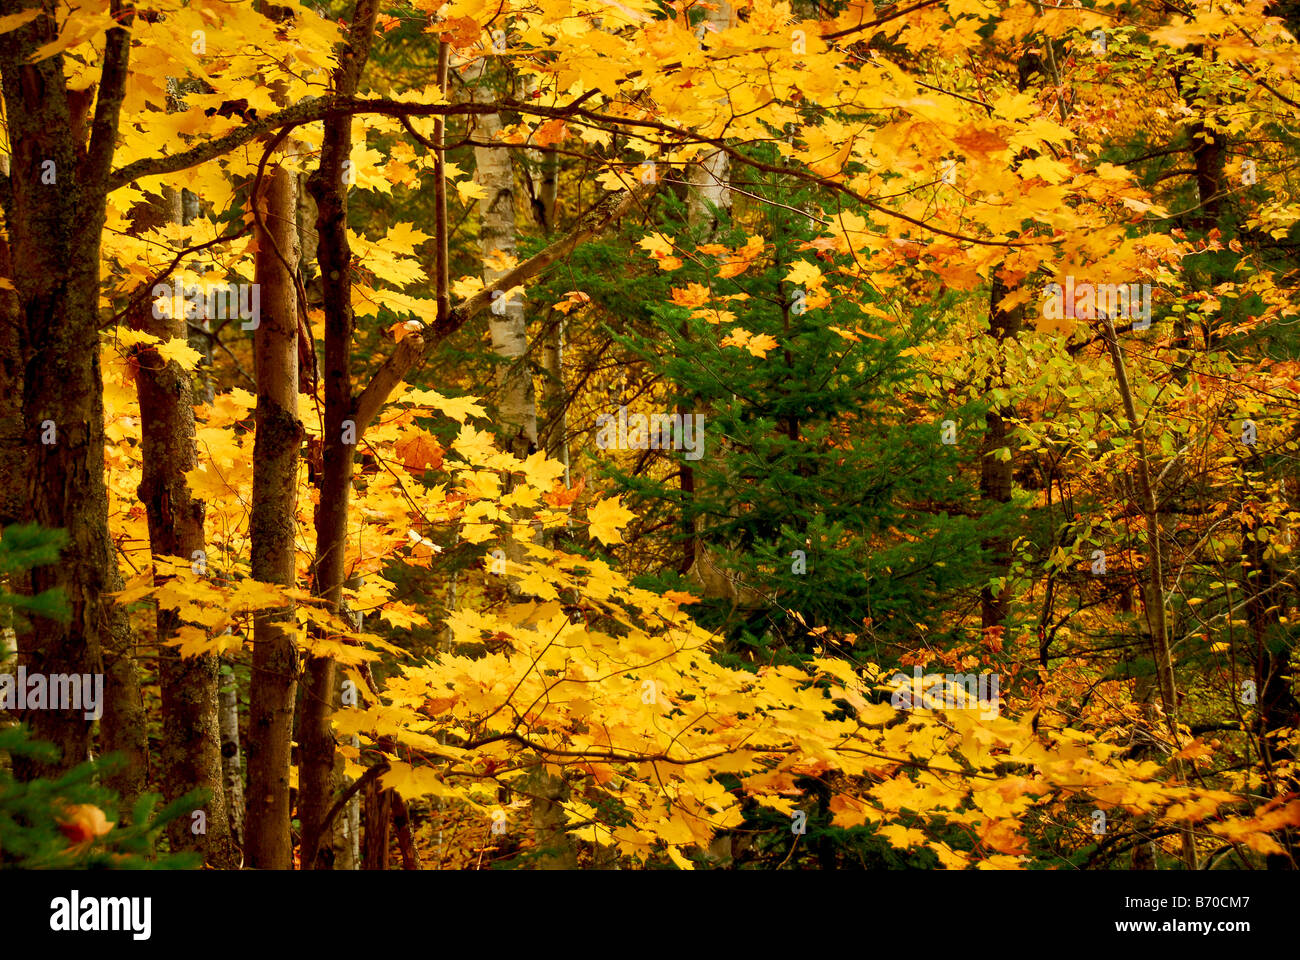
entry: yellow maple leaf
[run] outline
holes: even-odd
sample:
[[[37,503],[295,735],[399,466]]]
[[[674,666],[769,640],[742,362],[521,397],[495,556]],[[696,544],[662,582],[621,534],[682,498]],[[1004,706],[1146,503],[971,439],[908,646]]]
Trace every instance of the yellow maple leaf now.
[[[173,638],[165,640],[164,645],[177,648],[182,658],[187,658],[212,653],[220,641],[220,637],[215,641],[209,637],[206,631],[198,627],[187,625],[181,625]]]
[[[471,397],[446,397],[433,390],[412,390],[400,396],[403,401],[411,403],[416,406],[431,407],[437,409],[446,416],[463,424],[468,417],[486,418],[486,411],[477,400]]]
[[[523,460],[521,468],[529,484],[536,489],[544,492],[549,491],[556,480],[564,475],[565,468],[562,463],[547,458],[543,451],[536,451]]]
[[[667,848],[667,852],[670,858],[680,869],[687,870],[691,870],[695,869],[694,863],[681,854],[677,846],[669,845]]]
[[[711,293],[708,288],[701,284],[692,282],[684,288],[672,288],[672,302],[677,305],[688,307],[700,307],[707,303],[711,297]]]
[[[889,841],[892,846],[901,849],[909,849],[917,846],[924,845],[928,842],[928,838],[922,831],[899,824],[893,823],[879,828],[876,833]]]
[[[413,626],[427,624],[428,620],[414,606],[396,601],[389,601],[379,613],[379,618],[400,629],[409,629]]]
[[[386,238],[387,242],[397,246],[403,253],[432,239],[431,235],[427,234],[415,227],[413,223],[408,222],[396,223],[389,228]]]
[[[479,184],[471,180],[457,182],[455,185],[462,202],[468,202],[472,200],[482,199],[487,196],[486,190]]]
[[[734,322],[736,318],[734,313],[730,311],[711,308],[692,310],[691,317],[695,319],[701,319],[713,325]]]
[[[608,545],[624,543],[619,529],[636,516],[632,512],[621,506],[618,496],[602,500],[588,509],[589,531],[590,535]]]
[[[423,796],[432,796],[456,798],[461,796],[460,792],[448,787],[437,769],[428,766],[418,767],[399,761],[390,761],[390,769],[381,778],[383,787],[393,789],[404,798],[411,799]]]
[[[824,282],[824,278],[819,268],[813,264],[806,261],[799,261],[791,265],[791,269],[784,279],[799,286],[820,287]]]
[[[659,232],[652,232],[637,243],[644,250],[651,256],[656,258],[669,257],[673,252],[673,246],[669,239]]]
[[[159,338],[151,334],[126,327],[118,327],[112,332],[119,346],[128,348],[141,343],[152,344],[159,343]]]
[[[721,346],[735,346],[743,348],[756,357],[764,358],[769,351],[777,346],[778,342],[768,334],[753,334],[743,328],[738,327],[733,329],[729,335],[719,342]]]
[[[734,277],[744,272],[759,259],[765,247],[765,241],[761,236],[751,235],[743,246],[737,249],[734,254],[726,258],[725,262],[720,267],[718,273],[719,277],[724,278]]]
[[[164,360],[176,362],[184,371],[189,372],[193,371],[202,357],[200,352],[190,347],[187,341],[181,338],[173,338],[167,342],[156,346],[155,349]]]
[[[479,463],[490,457],[495,450],[491,435],[485,432],[476,430],[472,425],[466,423],[462,427],[456,439],[452,445],[453,449],[471,463]]]

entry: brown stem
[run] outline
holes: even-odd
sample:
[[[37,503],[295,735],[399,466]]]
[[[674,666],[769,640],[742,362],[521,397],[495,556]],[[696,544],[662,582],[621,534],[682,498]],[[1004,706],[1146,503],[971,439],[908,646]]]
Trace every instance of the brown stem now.
[[[1172,738],[1173,750],[1177,752],[1179,740],[1175,678],[1167,632],[1158,500],[1151,480],[1149,463],[1142,425],[1138,418],[1120,346],[1111,320],[1103,315],[1101,319],[1106,342],[1115,371],[1118,388],[1137,451],[1138,490],[1146,520],[1148,539],[1149,594],[1147,598],[1146,611],[1162,703]],[[1196,853],[1190,828],[1182,830],[1184,859],[1189,869],[1196,870]],[[1175,756],[1172,764],[1175,776],[1181,779],[1185,778],[1183,761]]]
[[[318,169],[308,185],[317,203],[317,257],[321,275],[325,321],[325,399],[321,489],[315,516],[316,541],[313,590],[335,614],[340,609],[345,572],[345,542],[356,446],[355,430],[347,425],[354,415],[350,360],[355,319],[352,308],[352,255],[347,230],[347,184],[353,177],[344,173],[352,148],[351,121],[347,115],[333,115],[326,120]],[[305,666],[304,695],[299,731],[299,812],[304,828],[300,862],[303,870],[332,866],[333,844],[323,845],[314,825],[326,822],[323,813],[333,793],[335,753],[332,718],[338,693],[336,663],[329,657],[309,657]],[[379,5],[377,0],[357,0],[347,45],[334,76],[335,91],[346,96],[354,95],[367,58]]]

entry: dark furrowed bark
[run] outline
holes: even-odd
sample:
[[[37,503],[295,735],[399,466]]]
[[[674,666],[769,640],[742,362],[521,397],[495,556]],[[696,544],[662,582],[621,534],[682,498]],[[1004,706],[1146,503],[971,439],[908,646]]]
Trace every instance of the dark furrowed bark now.
[[[61,562],[35,569],[26,585],[34,592],[57,588],[65,594],[72,615],[67,623],[35,616],[18,641],[28,671],[50,674],[103,674],[106,643],[113,666],[104,693],[102,725],[108,745],[138,739],[129,728],[139,720],[130,705],[138,700],[128,635],[104,594],[121,586],[107,520],[108,501],[103,468],[104,444],[102,387],[97,329],[100,245],[112,155],[129,54],[127,29],[108,30],[89,145],[86,141],[88,97],[68,92],[61,55],[27,63],[32,51],[58,34],[54,18],[47,13],[0,37],[0,72],[12,155],[5,207],[22,359],[23,521],[69,531]],[[57,745],[61,759],[48,765],[22,759],[14,765],[20,779],[56,774],[89,759],[92,723],[82,710],[37,710],[22,717],[35,737]],[[16,0],[2,0],[0,15],[16,14],[23,5]]]
[[[239,858],[230,833],[223,778],[217,693],[219,661],[213,654],[185,658],[167,642],[183,624],[176,609],[158,608],[155,618],[162,706],[163,737],[159,749],[164,796],[168,801],[199,788],[209,797],[198,810],[202,818],[179,817],[167,827],[173,849],[199,850],[213,866],[237,867]],[[136,379],[142,426],[142,478],[137,495],[145,506],[153,558],[174,557],[196,561],[196,569],[207,575],[203,503],[194,498],[185,475],[198,464],[191,378],[174,362],[165,361],[154,348],[146,347],[139,352]],[[163,317],[148,304],[142,304],[131,318],[133,326],[165,341],[186,336],[184,316]],[[154,202],[149,221],[180,223],[181,196],[170,190],[161,202]],[[145,226],[137,219],[136,230]]]

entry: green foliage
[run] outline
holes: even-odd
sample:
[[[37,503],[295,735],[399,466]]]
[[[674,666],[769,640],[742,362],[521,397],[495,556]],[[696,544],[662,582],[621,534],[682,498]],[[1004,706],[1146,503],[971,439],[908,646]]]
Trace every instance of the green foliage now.
[[[183,816],[203,802],[201,792],[187,794],[158,809],[161,797],[155,793],[140,797],[131,812],[130,825],[114,827],[99,838],[82,838],[75,833],[77,820],[86,821],[97,809],[110,818],[119,805],[114,792],[96,784],[96,777],[114,766],[113,756],[79,766],[55,780],[40,778],[24,783],[15,782],[9,769],[0,766],[0,868],[37,869],[190,869],[199,867],[202,857],[195,853],[157,854],[154,847],[160,833],[170,821]],[[0,730],[0,751],[13,756],[49,761],[57,753],[52,745],[31,740],[22,725]]]
[[[1020,522],[1017,510],[974,519],[948,507],[975,499],[974,478],[960,467],[968,451],[940,444],[938,426],[920,403],[905,402],[923,372],[906,351],[934,321],[930,310],[885,320],[887,303],[868,286],[807,310],[802,289],[787,279],[793,264],[821,262],[809,251],[819,230],[814,196],[801,186],[774,178],[747,191],[767,204],[738,198],[734,217],[720,210],[718,234],[707,238],[690,229],[685,203],[666,196],[661,230],[687,251],[706,241],[737,249],[753,234],[767,241],[760,260],[736,278],[719,280],[710,266],[690,257],[666,278],[620,278],[623,291],[601,289],[600,271],[565,279],[594,295],[652,305],[645,319],[618,310],[606,333],[642,371],[608,409],[628,402],[629,412],[681,410],[704,414],[706,439],[702,459],[689,462],[681,452],[651,452],[646,463],[608,457],[601,466],[624,493],[646,529],[659,530],[669,562],[641,579],[651,589],[694,589],[682,578],[690,530],[703,541],[712,561],[742,593],[739,608],[726,598],[691,607],[703,625],[724,630],[730,652],[744,646],[781,649],[754,652],[753,661],[801,655],[818,643],[807,631],[821,626],[841,635],[860,632],[865,621],[902,633],[921,625],[933,639],[944,629],[943,611],[953,599],[978,590],[984,568],[981,541]],[[744,295],[723,304],[735,317],[715,325],[699,312],[672,303],[669,289],[693,283],[710,286],[714,296]],[[781,345],[763,357],[721,342],[736,327]],[[981,421],[984,407],[973,403],[950,411],[959,422]],[[682,470],[692,471],[693,492],[682,491]],[[659,382],[664,386],[653,394],[644,385]],[[785,613],[798,610],[803,623]]]
[[[9,525],[0,534],[0,607],[14,610],[15,628],[22,628],[25,623],[18,611],[67,622],[70,614],[65,599],[58,590],[46,590],[34,596],[18,595],[6,589],[10,576],[35,567],[57,562],[61,550],[69,538],[64,530],[47,530],[35,525]]]
[[[99,760],[77,766],[55,780],[40,778],[20,783],[14,779],[10,762],[0,763],[0,868],[37,869],[100,868],[113,869],[185,869],[199,867],[202,857],[193,853],[157,855],[155,849],[156,839],[167,823],[192,811],[203,802],[202,792],[189,793],[156,810],[162,797],[152,794],[141,797],[130,812],[127,826],[107,826],[121,819],[117,795],[96,781],[122,761],[113,754]],[[0,537],[0,577],[6,578],[38,566],[58,562],[60,550],[67,541],[66,532],[11,524]],[[61,590],[51,589],[30,598],[0,589],[0,613],[20,611],[67,621],[69,608]],[[0,756],[50,762],[57,758],[56,746],[31,739],[24,725],[0,728]]]

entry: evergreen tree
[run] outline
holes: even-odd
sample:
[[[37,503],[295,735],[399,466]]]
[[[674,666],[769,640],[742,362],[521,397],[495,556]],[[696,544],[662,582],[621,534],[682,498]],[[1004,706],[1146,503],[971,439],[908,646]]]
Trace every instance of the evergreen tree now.
[[[198,867],[202,858],[196,853],[158,855],[154,850],[158,836],[170,821],[185,815],[201,804],[204,798],[197,792],[185,795],[158,810],[159,794],[140,797],[124,826],[117,795],[96,781],[120,762],[114,755],[78,765],[56,779],[38,778],[25,782],[14,781],[10,760],[18,756],[48,762],[58,759],[55,745],[32,740],[22,724],[0,727],[0,868],[43,869],[96,868],[125,869],[185,869]],[[0,584],[38,565],[57,562],[67,533],[11,524],[0,537]],[[34,596],[19,596],[0,585],[0,614],[16,617],[27,615],[68,620],[67,602],[60,589],[48,590]],[[0,673],[11,669],[6,662],[0,661]]]

